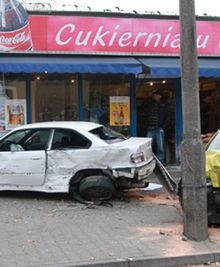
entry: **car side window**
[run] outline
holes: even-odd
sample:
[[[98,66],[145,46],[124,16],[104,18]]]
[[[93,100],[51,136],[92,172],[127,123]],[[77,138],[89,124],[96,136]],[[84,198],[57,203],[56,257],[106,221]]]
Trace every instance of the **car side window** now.
[[[27,135],[29,131],[25,130],[24,131],[20,131],[14,132],[2,140],[0,142],[0,151],[11,151],[11,146],[12,144],[19,145],[19,144],[23,138]],[[23,150],[25,149],[20,148]]]
[[[53,137],[52,148],[53,149],[82,149],[89,148],[91,144],[91,141],[81,134],[75,131],[66,129],[56,129]]]
[[[27,138],[24,139],[23,142],[22,146],[24,147],[24,150],[45,150],[47,147],[48,142],[50,134],[50,130],[48,129],[39,129],[32,131]]]
[[[0,143],[0,151],[21,151],[40,150],[45,150],[47,146],[50,134],[50,130],[48,129],[30,129],[28,130],[22,130],[15,132],[3,139]]]

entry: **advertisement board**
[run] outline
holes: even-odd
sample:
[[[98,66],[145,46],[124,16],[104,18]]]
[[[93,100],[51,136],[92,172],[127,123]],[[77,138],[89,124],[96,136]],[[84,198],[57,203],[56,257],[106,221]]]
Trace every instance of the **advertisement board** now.
[[[6,99],[5,102],[5,117],[6,129],[12,129],[20,125],[23,125],[27,123],[26,120],[26,99]]]
[[[42,52],[53,53],[72,53],[89,54],[93,53],[100,54],[139,54],[179,55],[180,50],[180,32],[178,20],[137,18],[103,17],[92,16],[48,15],[28,15],[20,3],[16,0],[13,1],[18,4],[10,6],[12,1],[1,0],[6,3],[3,6],[2,15],[5,19],[0,20],[0,52],[8,52],[25,51],[28,53]],[[203,55],[220,55],[220,22],[216,21],[197,21],[197,38],[198,54]]]
[[[5,128],[5,97],[6,99],[5,90],[5,86],[3,81],[0,81],[0,131],[4,130]]]
[[[130,97],[128,96],[111,96],[110,99],[110,126],[130,126]]]

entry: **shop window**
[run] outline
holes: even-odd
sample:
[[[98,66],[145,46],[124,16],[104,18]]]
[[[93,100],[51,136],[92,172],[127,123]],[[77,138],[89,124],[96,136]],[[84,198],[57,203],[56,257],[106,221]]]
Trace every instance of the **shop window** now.
[[[0,130],[9,129],[15,128],[16,126],[25,124],[26,122],[26,82],[25,77],[21,75],[19,76],[15,75],[3,74],[2,80],[0,82]]]
[[[73,75],[46,74],[41,76],[34,75],[32,81],[31,85],[32,93],[32,99],[31,103],[32,107],[32,122],[51,121],[71,121],[78,120],[78,102],[77,77]]]
[[[201,79],[200,82],[200,101],[201,123],[201,130],[202,134],[208,134],[214,132],[219,128],[220,120],[220,111],[218,107],[220,106],[220,84],[218,79],[211,79],[205,78],[207,79]]]
[[[122,133],[128,136],[130,133],[130,80],[129,75],[115,75],[111,74],[106,75],[102,74],[103,75],[84,75],[83,86],[83,102],[84,114],[85,120],[99,123],[112,128],[117,131]],[[111,105],[115,107],[118,112],[117,119],[117,123],[113,121],[114,112],[110,113]],[[120,97],[116,102],[112,101],[117,98],[115,97]],[[121,116],[119,119],[120,113],[121,111]],[[125,119],[126,116],[129,119]]]

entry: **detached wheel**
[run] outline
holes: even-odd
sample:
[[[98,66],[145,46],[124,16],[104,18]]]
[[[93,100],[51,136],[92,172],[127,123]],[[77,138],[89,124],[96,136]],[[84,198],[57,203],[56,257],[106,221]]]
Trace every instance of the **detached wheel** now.
[[[116,190],[114,184],[111,179],[105,176],[98,175],[100,176],[91,176],[87,177],[82,180],[81,181],[79,187],[79,191],[82,197],[87,200],[94,201],[96,200],[101,201],[108,200],[112,198]]]

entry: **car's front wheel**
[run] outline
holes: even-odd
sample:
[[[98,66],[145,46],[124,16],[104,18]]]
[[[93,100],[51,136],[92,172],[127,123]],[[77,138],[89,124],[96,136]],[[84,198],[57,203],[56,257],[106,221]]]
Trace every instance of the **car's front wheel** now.
[[[113,182],[109,177],[101,175],[97,175],[92,176],[89,176],[81,180],[79,187],[79,191],[82,197],[87,200],[94,201],[103,201],[111,199],[114,195],[116,191],[115,187]]]

